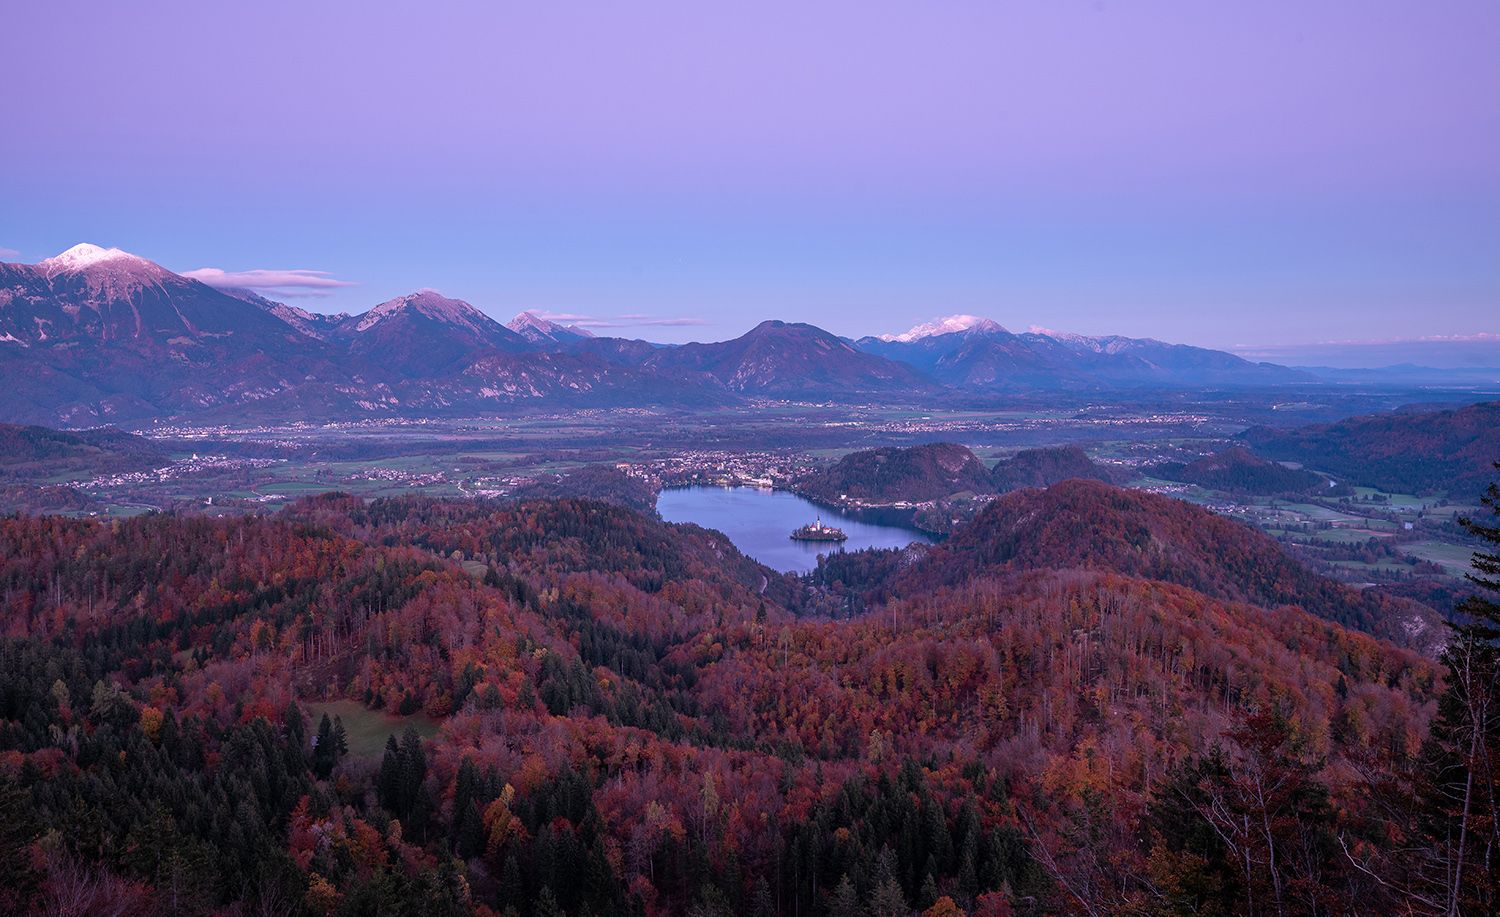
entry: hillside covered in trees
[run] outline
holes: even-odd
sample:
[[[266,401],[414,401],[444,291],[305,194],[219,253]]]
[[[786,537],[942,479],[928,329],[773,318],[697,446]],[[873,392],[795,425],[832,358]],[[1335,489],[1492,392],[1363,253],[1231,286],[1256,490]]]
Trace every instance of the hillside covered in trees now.
[[[43,479],[65,474],[89,475],[151,468],[166,464],[168,458],[156,445],[146,438],[111,428],[106,428],[69,432],[38,426],[0,424],[0,479]]]
[[[1233,446],[1220,452],[1188,462],[1167,462],[1147,467],[1146,471],[1153,476],[1169,480],[1193,484],[1209,489],[1256,495],[1298,495],[1329,488],[1327,479],[1313,472],[1297,468],[1289,468],[1278,463],[1261,458],[1242,446]]]
[[[647,514],[654,513],[657,493],[650,484],[638,477],[631,476],[612,466],[590,463],[560,474],[546,475],[513,491],[508,498],[514,501],[566,498],[577,498],[597,500],[619,504]]]
[[[1099,569],[1185,586],[1213,598],[1246,602],[1263,607],[1295,606],[1320,617],[1420,648],[1433,649],[1441,644],[1444,631],[1431,611],[1418,603],[1352,587],[1318,575],[1287,554],[1274,540],[1246,524],[1216,515],[1196,505],[1155,494],[1075,478],[1044,490],[1023,490],[996,500],[971,523],[900,575],[906,589],[914,592],[937,585],[959,583],[992,570],[1063,569]]]
[[[1001,460],[992,470],[992,485],[995,491],[1002,493],[1023,488],[1047,487],[1065,480],[1078,478],[1114,482],[1116,475],[1109,470],[1093,462],[1079,446],[1068,445],[1021,450],[1009,458]]]
[[[1500,452],[1500,402],[1491,401],[1453,409],[1430,411],[1400,411],[1355,417],[1329,424],[1320,424],[1284,430],[1256,426],[1240,435],[1261,457],[1299,462],[1311,468],[1335,474],[1354,483],[1400,493],[1446,492],[1464,498],[1480,492],[1492,478],[1491,463]]]
[[[934,443],[907,447],[887,447],[850,453],[829,468],[799,483],[799,491],[816,500],[835,502],[847,499],[878,503],[927,501],[941,499],[960,492],[988,493],[992,490],[988,468],[966,447],[953,443]]]
[[[1076,477],[1111,482],[1116,477],[1111,471],[1093,462],[1078,445],[1025,449],[998,462],[991,470],[968,448],[954,443],[937,443],[905,447],[888,447],[851,453],[828,468],[800,482],[798,491],[814,499],[836,504],[847,499],[875,503],[942,501],[957,494],[990,495],[1028,487],[1044,487]]]
[[[153,516],[118,522],[0,517],[0,910],[87,913],[399,913],[860,915],[1246,912],[1330,914],[1401,908],[1432,879],[1415,853],[1445,850],[1418,802],[1444,670],[1429,657],[1378,638],[1390,610],[1318,577],[1224,521],[1168,500],[1077,481],[1009,496],[918,562],[889,553],[840,559],[848,577],[881,581],[885,594],[849,618],[831,568],[802,580],[763,569],[712,531],[664,524],[617,505],[565,498],[504,505],[461,500],[310,498],[275,516],[223,519]],[[354,752],[353,723],[308,712],[333,699],[434,728],[393,733],[378,756]]]

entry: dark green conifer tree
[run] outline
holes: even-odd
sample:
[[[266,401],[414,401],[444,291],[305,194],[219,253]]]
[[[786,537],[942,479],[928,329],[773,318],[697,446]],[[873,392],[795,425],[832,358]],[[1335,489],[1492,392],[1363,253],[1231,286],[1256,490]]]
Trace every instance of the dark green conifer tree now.
[[[1455,635],[1442,656],[1448,671],[1446,687],[1424,751],[1424,820],[1431,863],[1416,872],[1436,878],[1425,897],[1437,903],[1445,914],[1494,913],[1500,909],[1500,769],[1500,606],[1488,593],[1500,593],[1500,525],[1462,517],[1459,524],[1491,548],[1474,551],[1469,580],[1485,591],[1459,603],[1452,625]],[[1491,483],[1481,501],[1492,516],[1500,516],[1500,484]]]
[[[313,747],[312,763],[314,771],[320,778],[327,778],[336,762],[335,741],[333,735],[332,723],[328,715],[324,713],[320,721]]]

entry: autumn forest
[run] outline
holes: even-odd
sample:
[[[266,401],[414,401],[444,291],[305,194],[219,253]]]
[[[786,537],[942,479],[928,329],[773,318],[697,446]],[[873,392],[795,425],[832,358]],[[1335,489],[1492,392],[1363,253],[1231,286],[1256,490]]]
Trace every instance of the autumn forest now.
[[[1488,913],[1496,902],[1495,737],[1494,606],[1470,599],[1467,627],[1438,641],[1399,599],[1375,600],[1302,569],[1260,533],[1174,500],[1080,480],[1006,496],[942,545],[914,558],[894,551],[838,555],[806,579],[764,570],[711,530],[663,523],[617,505],[568,498],[515,503],[310,497],[277,514],[227,520],[161,514],[115,522],[19,516],[0,519],[0,910],[60,913],[903,915]],[[371,721],[389,736],[366,748]]]

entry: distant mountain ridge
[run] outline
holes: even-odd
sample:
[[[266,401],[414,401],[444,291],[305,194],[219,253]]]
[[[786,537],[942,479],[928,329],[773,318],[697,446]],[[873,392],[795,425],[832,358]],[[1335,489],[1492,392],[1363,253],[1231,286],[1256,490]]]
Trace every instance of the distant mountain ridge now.
[[[345,342],[350,353],[409,378],[429,378],[445,375],[450,368],[459,368],[471,362],[476,355],[493,351],[516,353],[529,349],[528,341],[465,301],[445,297],[433,290],[423,290],[381,303],[365,313],[349,317],[335,327],[335,337]]]
[[[879,335],[879,340],[886,342],[909,343],[931,337],[948,334],[974,331],[986,333],[1006,332],[1004,328],[993,320],[971,315],[953,315],[915,326],[904,333]]]
[[[220,292],[249,303],[305,334],[319,340],[326,340],[342,322],[350,318],[349,313],[328,314],[316,313],[264,297],[249,289],[220,287]]]
[[[523,311],[504,326],[534,345],[563,344],[594,338],[593,334],[585,329],[552,321],[532,311]]]
[[[739,338],[717,343],[694,343],[660,351],[647,359],[647,366],[707,375],[733,391],[749,394],[819,394],[836,395],[870,393],[905,394],[935,392],[940,387],[908,366],[876,355],[865,353],[829,332],[808,324],[766,320]]]
[[[693,408],[757,399],[859,400],[910,404],[953,395],[1026,389],[1098,389],[1143,385],[1271,385],[1303,380],[1296,372],[1203,349],[1132,339],[1013,334],[989,319],[955,315],[895,335],[849,341],[806,323],[766,321],[731,341],[668,346],[598,336],[526,311],[505,325],[468,303],[425,289],[386,301],[359,315],[320,315],[243,290],[218,289],[121,250],[84,243],[37,264],[0,264],[0,369],[12,383],[0,399],[0,419],[75,427],[170,417],[316,419],[393,416],[466,415],[514,407],[653,405]]]
[[[1221,351],[1120,336],[1092,337],[1047,331],[1012,333],[995,322],[970,316],[954,316],[918,326],[901,335],[866,336],[855,341],[855,345],[866,352],[907,363],[948,386],[985,389],[1067,388],[1074,389],[1170,384],[1267,385],[1312,381],[1311,374],[1272,364],[1254,363]]]

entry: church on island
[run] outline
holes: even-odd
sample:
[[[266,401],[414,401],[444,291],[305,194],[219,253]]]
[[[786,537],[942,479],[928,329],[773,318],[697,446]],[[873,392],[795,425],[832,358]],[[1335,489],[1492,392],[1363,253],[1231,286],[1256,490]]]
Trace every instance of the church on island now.
[[[790,537],[794,540],[820,542],[844,542],[848,536],[839,528],[824,525],[819,517],[814,523],[803,526],[793,531]]]

